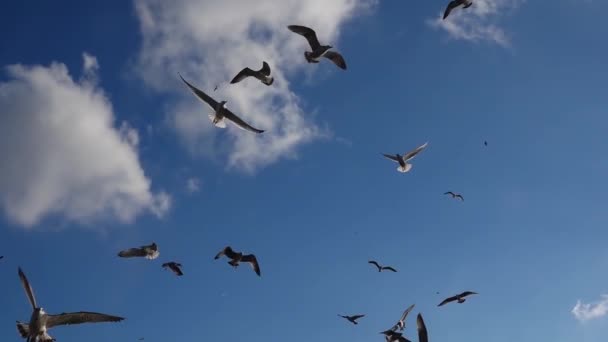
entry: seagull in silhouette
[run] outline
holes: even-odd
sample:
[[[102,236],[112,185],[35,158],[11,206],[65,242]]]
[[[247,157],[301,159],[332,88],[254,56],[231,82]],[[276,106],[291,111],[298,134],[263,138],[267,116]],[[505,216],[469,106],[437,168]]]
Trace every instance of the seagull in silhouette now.
[[[221,128],[226,128],[225,118],[232,122],[238,127],[244,130],[259,134],[265,131],[253,127],[240,118],[235,114],[226,108],[227,101],[218,102],[202,91],[189,83],[180,75],[179,75],[182,80],[198,98],[209,105],[214,111],[214,113],[208,115],[216,127]]]
[[[174,261],[170,262],[164,263],[163,262],[162,267],[166,269],[170,269],[172,272],[178,276],[183,276],[183,273],[181,269],[182,265],[180,263],[172,262]]]
[[[359,324],[358,323],[357,320],[365,316],[366,315],[354,315],[350,316],[340,315],[339,314],[337,315],[349,321],[355,325]]]
[[[124,320],[124,318],[105,314],[90,312],[85,312],[63,313],[56,315],[47,314],[42,307],[38,307],[35,299],[33,290],[27,278],[21,268],[18,268],[18,274],[25,291],[33,310],[29,323],[25,323],[17,321],[17,329],[21,336],[29,342],[43,342],[56,341],[46,332],[55,326],[87,323],[108,322],[118,322]]]
[[[382,154],[387,158],[396,162],[399,163],[398,171],[404,173],[408,172],[412,168],[412,164],[406,163],[411,160],[427,146],[429,142],[427,142],[413,150],[402,155],[398,154],[393,155],[387,154]]]
[[[375,265],[378,269],[379,272],[381,272],[384,270],[388,270],[393,272],[397,272],[397,270],[392,267],[388,266],[382,266],[378,264],[379,263],[373,260],[371,260],[367,263]]]
[[[131,248],[118,252],[118,256],[123,258],[140,257],[144,257],[151,260],[156,259],[159,255],[158,247],[156,243],[153,242],[152,244],[139,247],[140,248]]]
[[[215,256],[214,259],[218,259],[224,255],[230,259],[232,259],[228,263],[236,269],[239,265],[240,262],[249,262],[255,272],[259,276],[261,276],[260,266],[254,254],[242,255],[244,254],[240,252],[236,252],[229,246],[227,246]]]
[[[462,201],[464,201],[464,199],[462,195],[461,194],[457,194],[451,191],[447,191],[449,192],[445,192],[444,195],[449,195],[447,194],[451,195],[452,198],[459,199]]]
[[[484,141],[484,146],[488,146],[488,145],[487,141]]]
[[[289,25],[288,29],[297,34],[304,36],[307,40],[312,50],[313,51],[305,51],[304,55],[308,63],[319,63],[319,59],[322,57],[328,58],[341,69],[346,70],[347,68],[346,63],[343,57],[340,53],[333,51],[328,51],[334,47],[327,45],[321,45],[314,30],[308,27],[297,25]]]
[[[403,331],[405,327],[405,321],[410,312],[412,311],[415,306],[415,304],[412,304],[404,311],[400,319],[395,325],[391,330],[395,331],[399,330]]]
[[[404,337],[402,333],[397,332],[393,330],[387,330],[380,333],[384,334],[387,342],[411,342],[411,341]]]
[[[456,301],[459,303],[463,303],[467,300],[464,297],[471,295],[478,294],[475,292],[470,291],[466,291],[464,292],[451,297],[445,299],[437,306],[441,306],[443,305],[451,302]]]
[[[473,1],[471,0],[453,0],[448,4],[445,10],[443,17],[444,21],[446,19],[453,9],[457,8],[455,7],[463,6],[463,9],[469,8],[473,3]]]
[[[418,341],[421,342],[428,342],[428,334],[426,326],[423,319],[422,315],[419,313],[417,316],[417,321]]]
[[[4,256],[0,256],[0,260],[4,258]]]
[[[254,77],[256,78],[269,87],[273,82],[274,78],[270,76],[271,71],[270,67],[267,62],[263,61],[262,69],[257,70],[253,70],[247,67],[243,69],[234,77],[230,83],[233,84],[237,83],[248,77]]]

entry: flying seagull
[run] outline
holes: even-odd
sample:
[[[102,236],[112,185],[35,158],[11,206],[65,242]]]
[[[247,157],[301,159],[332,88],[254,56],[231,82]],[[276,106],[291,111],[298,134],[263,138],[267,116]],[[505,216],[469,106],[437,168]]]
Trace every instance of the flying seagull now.
[[[4,258],[4,256],[0,256],[0,260]]]
[[[261,69],[257,70],[253,70],[247,67],[243,69],[234,77],[230,83],[233,84],[237,83],[248,77],[254,77],[256,78],[269,87],[273,82],[274,78],[270,76],[271,71],[270,67],[267,62],[263,61],[263,65]]]
[[[384,270],[388,270],[393,272],[397,272],[397,270],[392,267],[388,266],[382,266],[378,264],[379,263],[373,260],[371,260],[367,263],[375,265],[378,269],[379,272],[381,272]]]
[[[144,257],[151,260],[156,259],[159,255],[158,247],[156,243],[153,242],[151,245],[147,245],[136,248],[131,248],[124,250],[120,251],[118,254],[119,257],[127,258],[136,257]]]
[[[484,146],[488,146],[488,145],[487,141],[484,141]]]
[[[445,192],[444,195],[447,195],[448,194],[452,196],[452,198],[459,199],[462,201],[464,201],[464,199],[462,195],[461,194],[457,194],[451,191],[447,191],[449,192]]]
[[[253,127],[226,108],[227,101],[218,102],[202,91],[189,83],[180,75],[179,75],[182,80],[198,98],[208,104],[214,111],[214,113],[208,115],[216,127],[222,128],[226,128],[225,118],[231,121],[239,128],[260,134],[265,131]]]
[[[355,325],[359,324],[358,323],[357,320],[365,316],[366,315],[355,315],[351,316],[339,315],[338,313],[338,317],[339,316],[346,319]]]
[[[229,246],[227,246],[215,256],[214,259],[218,259],[224,255],[230,259],[232,259],[227,263],[236,268],[237,268],[240,262],[249,262],[255,272],[259,276],[261,276],[261,273],[259,265],[255,255],[251,254],[245,255],[241,252],[236,252]]]
[[[444,21],[446,19],[453,9],[459,6],[463,6],[464,9],[468,8],[473,4],[473,0],[453,0],[448,4],[445,10],[443,17]]]
[[[304,55],[308,63],[319,63],[319,59],[322,57],[328,58],[341,69],[346,70],[347,68],[346,63],[343,57],[340,53],[333,51],[328,51],[333,47],[329,45],[320,45],[318,39],[314,30],[305,26],[295,25],[289,25],[288,29],[297,34],[304,36],[307,40],[312,50],[313,51],[305,51]]]
[[[420,342],[428,342],[428,334],[426,326],[423,319],[422,315],[419,313],[417,316],[417,320],[418,340]]]
[[[405,321],[408,315],[413,309],[415,305],[416,304],[412,304],[404,311],[400,319],[391,330],[395,330],[393,331],[400,330],[404,330],[405,326]]]
[[[180,263],[172,262],[162,263],[162,267],[166,269],[168,268],[169,269],[175,274],[178,276],[183,276],[183,273],[181,269],[182,265]]]
[[[37,306],[33,290],[21,268],[19,268],[18,272],[20,279],[33,310],[29,323],[25,323],[17,321],[17,330],[23,338],[27,339],[27,342],[42,341],[42,342],[55,341],[47,332],[50,328],[61,325],[66,325],[87,323],[108,322],[118,322],[125,319],[121,317],[108,315],[99,313],[89,312],[85,312],[63,313],[56,315],[47,314],[42,308]]]
[[[399,154],[392,155],[388,154],[383,154],[386,158],[390,159],[399,163],[398,171],[404,173],[408,172],[412,168],[412,164],[406,163],[412,159],[428,145],[428,141],[422,145],[411,151],[404,154],[403,156]]]
[[[411,342],[411,341],[404,337],[402,333],[399,333],[393,330],[387,330],[380,333],[384,334],[387,342]]]
[[[448,303],[453,301],[457,301],[459,303],[463,303],[467,300],[464,297],[478,293],[470,291],[466,291],[462,293],[445,299],[437,306],[441,306]]]

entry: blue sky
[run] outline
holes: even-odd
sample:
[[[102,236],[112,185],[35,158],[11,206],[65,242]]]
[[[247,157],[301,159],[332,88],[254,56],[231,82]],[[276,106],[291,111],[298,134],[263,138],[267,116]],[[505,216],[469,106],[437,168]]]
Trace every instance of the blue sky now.
[[[316,340],[382,341],[379,332],[390,327],[409,304],[416,304],[405,335],[415,341],[415,314],[422,311],[432,341],[604,341],[608,331],[608,272],[606,185],[606,91],[607,29],[602,17],[608,4],[600,1],[558,0],[550,3],[520,0],[477,0],[468,11],[454,11],[444,24],[436,21],[448,1],[341,0],[281,1],[182,1],[140,0],[87,4],[77,1],[4,3],[0,7],[0,158],[0,203],[3,213],[0,222],[0,275],[5,293],[0,300],[0,335],[3,341],[20,340],[13,322],[30,318],[29,305],[17,277],[17,265],[25,269],[39,302],[48,312],[97,311],[127,317],[123,323],[53,328],[51,335],[61,341],[134,341],[141,337],[153,341],[233,338],[238,340],[265,341],[288,338],[294,342]],[[260,138],[232,126],[220,131],[207,118],[208,109],[179,82],[177,72],[267,132]],[[308,25],[344,55],[349,69],[344,72],[327,61],[308,66],[303,58],[306,41],[284,28],[289,24]],[[211,92],[215,84],[231,79],[243,66],[258,68],[267,59],[277,80],[271,88],[250,80]],[[225,245],[258,255],[263,277],[259,278],[246,266],[236,271],[212,257]],[[427,141],[430,146],[414,159],[411,172],[402,175],[380,153],[403,153]],[[115,256],[120,249],[158,242],[161,256],[155,260],[123,260]],[[444,297],[466,289],[481,293],[463,304],[435,307]],[[170,259],[183,263],[185,276],[179,279],[159,266]],[[395,266],[400,272],[377,274],[368,259]],[[335,314],[367,314],[355,328]],[[464,204],[441,195],[448,190],[463,193]]]

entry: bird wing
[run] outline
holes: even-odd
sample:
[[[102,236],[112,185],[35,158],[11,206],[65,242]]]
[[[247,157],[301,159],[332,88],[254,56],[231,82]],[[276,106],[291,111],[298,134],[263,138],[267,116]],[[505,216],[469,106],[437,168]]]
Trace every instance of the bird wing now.
[[[406,338],[405,337],[401,335],[402,336],[399,336],[397,340],[399,341],[397,342],[412,342]]]
[[[31,304],[33,309],[37,309],[37,306],[33,290],[27,278],[21,269],[22,268],[18,268],[18,272],[22,285]]]
[[[374,260],[370,260],[370,261],[367,262],[374,265],[379,269],[380,271],[382,267],[375,261]]]
[[[470,291],[466,291],[462,293],[461,292],[460,297],[461,297],[470,296],[468,295],[478,294],[475,292]]]
[[[454,296],[447,298],[442,301],[438,306],[441,306],[448,303],[453,301],[457,299],[459,297],[457,296]]]
[[[444,12],[443,19],[445,20],[449,15],[453,9],[459,5],[459,1],[457,0],[452,0],[447,6]]]
[[[91,312],[80,312],[70,313],[63,313],[56,315],[48,315],[47,327],[49,328],[60,325],[66,325],[87,323],[110,322],[119,322],[125,319],[121,317]]]
[[[415,304],[412,304],[405,310],[400,319],[401,322],[404,322],[409,313],[412,311],[415,306]]]
[[[243,255],[243,257],[241,259],[242,262],[249,262],[255,272],[258,276],[261,276],[261,273],[259,264],[255,256],[256,255],[250,254],[248,255]]]
[[[191,90],[197,97],[209,105],[214,110],[217,108],[218,102],[199,89],[189,83],[179,74],[179,75],[182,80]]]
[[[355,315],[351,316],[352,321],[353,320],[356,320],[361,318],[365,316],[366,315],[362,314],[360,315]]]
[[[394,161],[399,162],[398,158],[395,156],[387,154],[381,154],[384,156],[389,159]]]
[[[420,342],[428,342],[428,333],[422,315],[419,313],[417,316],[417,320],[418,340]]]
[[[269,64],[267,62],[263,61],[263,65],[261,69],[258,72],[266,76],[269,76],[271,72],[271,70]]]
[[[233,259],[236,255],[236,254],[230,246],[227,246],[217,254],[214,258],[214,259],[218,259],[219,258],[223,255],[226,255],[228,258]]]
[[[388,270],[393,272],[397,272],[397,270],[390,266],[384,266],[383,265],[382,270]]]
[[[133,257],[145,257],[147,254],[144,248],[128,248],[130,249],[123,250],[118,253],[119,258],[120,257],[126,258]]]
[[[231,82],[229,83],[233,84],[237,83],[248,77],[253,76],[255,76],[255,72],[251,69],[247,67],[243,69],[231,80]]]
[[[411,151],[404,154],[403,159],[406,161],[413,159],[416,155],[422,151],[428,144],[428,142],[427,142],[422,145]]]
[[[319,48],[320,48],[320,44],[316,35],[315,31],[310,28],[304,26],[298,25],[290,25],[289,24],[288,29],[295,33],[299,34],[305,37],[307,40],[313,51]]]
[[[460,198],[460,200],[464,201],[464,199],[462,195],[459,194],[454,196],[457,198]]]
[[[264,132],[264,130],[261,130],[253,127],[247,123],[235,114],[226,108],[225,110],[224,108],[224,116],[228,119],[232,121],[234,123],[240,128],[251,132],[259,134]]]
[[[346,63],[343,57],[340,53],[333,51],[328,51],[322,56],[329,59],[335,64],[342,69],[345,70],[347,69]]]
[[[451,191],[447,191],[449,192],[445,192],[444,195],[447,194],[451,194],[449,195],[455,196],[455,194]]]
[[[182,269],[181,271],[180,265],[174,263],[169,266],[174,273],[179,276],[182,276],[183,274]]]

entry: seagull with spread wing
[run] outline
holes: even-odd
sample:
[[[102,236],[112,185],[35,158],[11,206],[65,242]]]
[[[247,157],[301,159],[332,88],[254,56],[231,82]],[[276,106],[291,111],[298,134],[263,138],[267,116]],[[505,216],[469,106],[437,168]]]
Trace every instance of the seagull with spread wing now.
[[[418,154],[425,149],[429,142],[427,142],[413,150],[402,155],[398,154],[393,155],[387,154],[383,154],[385,157],[398,163],[399,165],[397,169],[399,172],[406,173],[412,168],[412,164],[406,163],[411,160]]]
[[[140,257],[144,257],[151,260],[156,259],[159,255],[159,253],[157,244],[153,242],[152,244],[139,247],[140,248],[130,248],[119,252],[117,256],[124,258]]]
[[[85,312],[63,313],[56,315],[47,314],[42,308],[37,306],[33,290],[27,278],[20,267],[18,271],[20,279],[33,310],[29,323],[25,323],[17,321],[17,329],[21,336],[29,342],[43,342],[56,341],[46,332],[55,326],[88,323],[109,322],[118,322],[124,320],[124,318],[105,314],[90,312]]]
[[[463,292],[454,296],[445,299],[437,306],[441,306],[443,305],[451,302],[456,301],[459,303],[463,303],[467,300],[464,297],[471,295],[478,294],[478,293],[470,291],[466,291],[464,292]]]
[[[400,319],[391,330],[399,330],[403,331],[405,327],[405,321],[410,312],[412,311],[415,306],[415,304],[412,304],[404,311]]]
[[[459,200],[464,201],[464,199],[462,195],[461,194],[457,194],[451,191],[448,191],[443,194],[445,195],[449,195],[447,194],[451,195],[452,198],[457,199],[461,199]]]
[[[182,265],[180,263],[174,262],[173,261],[171,262],[164,263],[163,262],[162,267],[166,269],[170,269],[172,272],[178,276],[183,276],[183,273],[181,269]]]
[[[214,258],[216,260],[225,255],[227,258],[231,259],[228,263],[236,269],[239,266],[240,262],[245,262],[249,263],[257,275],[261,276],[260,266],[255,255],[251,254],[243,255],[243,252],[235,252],[230,246],[226,246],[223,250],[218,253]]]
[[[218,102],[201,90],[188,83],[181,75],[179,75],[182,80],[198,98],[210,106],[214,111],[214,113],[208,115],[215,126],[219,128],[226,128],[226,124],[225,119],[226,119],[232,122],[238,127],[244,130],[259,134],[264,132],[264,130],[257,129],[247,123],[227,108],[226,105],[227,101]]]
[[[397,332],[393,330],[387,330],[383,332],[380,333],[385,335],[386,342],[411,342],[411,341],[404,337],[402,333]]]
[[[350,316],[344,315],[339,315],[338,313],[338,316],[343,318],[349,321],[355,325],[359,324],[358,323],[357,320],[363,317],[365,317],[366,316],[361,314],[359,315],[354,315]]]
[[[324,57],[330,60],[340,68],[346,70],[347,68],[346,63],[342,55],[335,51],[330,51],[333,47],[329,45],[321,45],[314,30],[308,27],[297,25],[289,25],[288,29],[293,32],[305,37],[313,51],[305,51],[304,55],[308,63],[319,63],[319,58]]]
[[[471,0],[452,0],[454,1],[450,1],[446,8],[444,12],[443,18],[444,20],[448,17],[452,10],[460,6],[463,6],[463,9],[469,8],[473,3],[473,1]]]
[[[233,84],[237,83],[248,77],[255,77],[265,85],[269,86],[274,82],[274,78],[270,76],[271,71],[270,67],[267,62],[263,61],[262,69],[257,70],[253,70],[248,67],[246,67],[239,72],[232,80],[230,83]]]
[[[369,264],[373,264],[374,265],[378,268],[378,272],[383,272],[381,271],[388,270],[393,272],[397,272],[397,270],[392,267],[388,266],[383,266],[379,265],[379,263],[373,260],[368,261]]]

